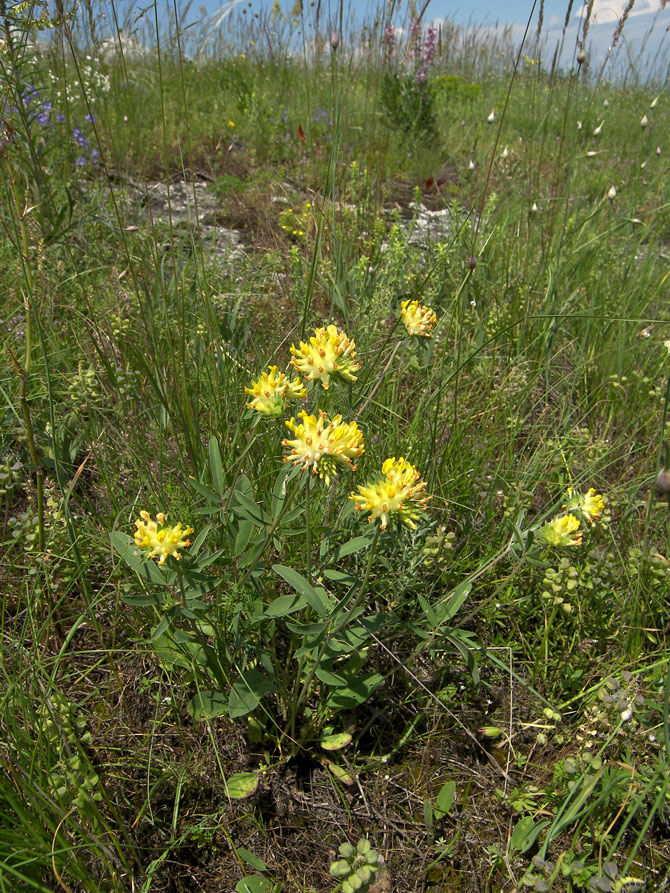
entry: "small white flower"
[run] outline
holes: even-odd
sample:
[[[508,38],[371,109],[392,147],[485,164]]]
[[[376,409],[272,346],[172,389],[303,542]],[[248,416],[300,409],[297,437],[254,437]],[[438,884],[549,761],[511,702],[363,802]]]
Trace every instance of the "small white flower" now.
[[[583,125],[581,120],[578,120],[577,123],[577,128],[578,130],[582,130]]]
[[[620,717],[623,722],[627,721],[631,719],[632,717],[632,708],[628,707],[620,713]]]
[[[531,212],[535,213],[538,211],[538,207],[536,202],[533,202],[533,204],[531,207]]]
[[[596,156],[598,153],[595,151],[591,150],[586,153],[586,157],[590,157],[589,158]]]
[[[603,126],[604,125],[604,121],[603,121],[595,128],[593,132],[593,136],[597,137],[601,135]]]
[[[670,353],[670,339],[669,339],[665,341],[664,340],[664,345],[668,351],[669,355]]]
[[[647,116],[646,114],[641,118],[640,122],[640,126],[644,129],[648,126],[649,121]]]
[[[494,123],[495,119],[495,110],[494,108],[488,117],[486,121],[490,124]]]
[[[617,191],[616,193],[616,189],[613,185],[608,192],[607,194],[607,198],[611,201],[613,201],[616,197]]]
[[[502,152],[501,156],[504,160],[505,159],[509,157],[509,151],[507,146],[505,146]]]
[[[474,160],[471,159],[469,163],[469,170],[474,170],[475,168],[475,164]]]
[[[657,146],[656,153],[657,157],[661,155],[661,147],[659,146]]]
[[[603,104],[605,108],[609,107],[609,103],[610,104],[608,99],[605,99],[603,103]]]
[[[647,164],[647,162],[645,161],[640,165],[641,169],[645,169]]]
[[[656,107],[660,98],[660,94],[654,98],[650,105],[651,110],[652,109]]]

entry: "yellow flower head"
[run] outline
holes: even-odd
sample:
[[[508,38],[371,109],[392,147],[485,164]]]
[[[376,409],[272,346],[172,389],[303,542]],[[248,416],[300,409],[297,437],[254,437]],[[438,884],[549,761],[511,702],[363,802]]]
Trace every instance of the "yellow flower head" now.
[[[538,532],[538,536],[545,541],[547,545],[555,547],[562,547],[577,546],[581,545],[582,539],[582,534],[579,530],[580,524],[579,520],[572,514],[567,514],[555,518],[550,522],[544,525]]]
[[[298,349],[293,344],[290,349],[293,355],[292,364],[308,380],[319,380],[324,388],[328,389],[331,376],[338,376],[349,381],[356,381],[355,373],[361,366],[356,360],[355,342],[333,324],[326,328],[316,329],[315,335],[310,338],[309,343],[301,342]]]
[[[382,466],[382,476],[371,483],[358,486],[358,493],[352,493],[350,497],[355,503],[358,511],[370,511],[369,521],[380,519],[382,529],[386,529],[389,520],[395,518],[412,529],[416,528],[416,521],[420,516],[429,498],[425,492],[426,485],[417,469],[402,457],[397,460],[393,457],[387,459]]]
[[[277,418],[283,413],[286,399],[300,399],[306,397],[306,391],[300,379],[296,377],[291,381],[284,373],[278,372],[277,366],[269,366],[269,372],[263,372],[258,379],[252,382],[251,388],[245,387],[245,392],[254,398],[247,404],[247,408],[255,410],[271,418]]]
[[[192,526],[182,527],[181,523],[171,526],[165,526],[165,515],[162,511],[156,514],[156,521],[151,520],[151,515],[145,511],[140,511],[140,519],[135,521],[136,529],[134,539],[137,546],[148,551],[148,556],[152,558],[157,557],[159,565],[163,566],[168,556],[173,556],[176,560],[181,559],[179,550],[191,545],[187,537],[194,532]]]
[[[309,415],[303,410],[298,417],[303,422],[298,425],[293,417],[285,425],[296,435],[294,440],[283,440],[283,446],[291,448],[291,452],[284,459],[304,468],[311,468],[328,486],[339,465],[355,470],[354,461],[364,453],[363,436],[356,422],[343,423],[339,414],[329,421],[322,410],[318,416]]]
[[[409,335],[414,336],[432,337],[432,332],[437,322],[437,318],[435,313],[432,309],[420,304],[417,300],[411,301],[407,300],[402,302],[401,307],[401,317]]]
[[[592,525],[601,518],[605,505],[604,499],[594,488],[590,488],[585,496],[569,487],[567,491],[568,501],[564,507],[569,511],[578,511],[585,520]]]

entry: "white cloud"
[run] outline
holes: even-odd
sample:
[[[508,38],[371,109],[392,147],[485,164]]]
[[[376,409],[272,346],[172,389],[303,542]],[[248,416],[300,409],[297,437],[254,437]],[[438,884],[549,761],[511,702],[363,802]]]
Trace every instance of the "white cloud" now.
[[[621,18],[627,5],[627,0],[595,0],[591,17],[591,23],[598,24],[617,23]],[[637,0],[629,14],[629,17],[654,13],[661,9],[662,5],[661,0]],[[583,18],[586,13],[586,3],[574,13],[574,18]]]

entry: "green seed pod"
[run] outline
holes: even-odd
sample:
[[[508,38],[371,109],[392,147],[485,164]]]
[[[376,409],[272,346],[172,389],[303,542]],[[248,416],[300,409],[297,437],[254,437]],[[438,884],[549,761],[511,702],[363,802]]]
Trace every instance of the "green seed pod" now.
[[[344,880],[346,881],[343,881],[341,889],[342,893],[354,893],[354,889],[351,884],[348,880]]]
[[[348,883],[354,891],[361,890],[363,883],[357,874],[353,874],[348,878]]]
[[[366,839],[360,839],[357,844],[357,852],[361,855],[365,855],[370,851],[371,847],[370,842]]]
[[[350,843],[346,842],[339,846],[338,851],[344,859],[350,859],[354,857],[356,853],[356,851]]]
[[[489,725],[491,726],[485,726],[479,729],[479,734],[485,738],[494,739],[498,738],[503,734],[501,729],[495,726]]]
[[[365,856],[367,864],[373,866],[375,866],[374,870],[376,870],[378,866],[379,858],[379,854],[375,850],[371,849]]]

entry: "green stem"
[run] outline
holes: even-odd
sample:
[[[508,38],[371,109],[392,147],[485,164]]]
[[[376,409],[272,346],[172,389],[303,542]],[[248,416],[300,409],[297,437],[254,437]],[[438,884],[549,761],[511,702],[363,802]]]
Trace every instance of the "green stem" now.
[[[544,677],[546,680],[546,675],[548,663],[548,650],[549,636],[552,625],[558,609],[558,605],[554,604],[551,614],[545,624],[545,628],[540,648],[537,655],[532,677],[531,684],[535,685],[540,665],[541,660],[544,666]]]
[[[311,544],[311,483],[310,476],[306,475],[306,487],[305,491],[306,497],[305,511],[306,529],[306,556],[307,578],[310,585],[312,585],[312,567]]]
[[[272,523],[268,530],[263,547],[254,562],[250,564],[241,580],[237,583],[240,589],[255,569],[261,559],[265,549],[271,540],[276,530],[279,526],[283,518],[290,506],[297,491],[297,486],[292,491],[286,498],[282,507],[279,513]]]
[[[309,694],[311,684],[331,639],[340,633],[349,622],[354,613],[360,605],[366,593],[372,566],[381,532],[381,527],[378,527],[371,545],[367,564],[362,583],[359,590],[350,607],[340,622],[330,631],[327,625],[324,634],[324,638],[312,668],[306,678],[301,690],[292,707],[293,717],[297,714],[300,707]]]

